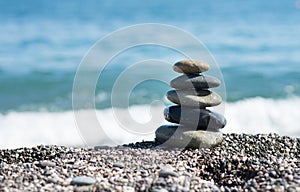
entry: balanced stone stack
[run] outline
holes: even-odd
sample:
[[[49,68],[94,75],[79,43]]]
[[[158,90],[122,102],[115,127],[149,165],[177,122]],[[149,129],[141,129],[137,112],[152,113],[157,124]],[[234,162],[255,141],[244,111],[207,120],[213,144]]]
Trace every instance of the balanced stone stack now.
[[[183,73],[183,75],[177,77],[170,82],[170,86],[175,88],[167,92],[167,98],[172,102],[176,104],[166,108],[164,112],[165,119],[170,122],[176,124],[164,125],[158,128],[155,133],[157,141],[173,146],[178,147],[203,148],[208,148],[219,144],[222,140],[222,133],[218,131],[226,125],[226,119],[220,114],[211,111],[205,108],[219,105],[222,101],[222,98],[216,93],[207,89],[220,86],[220,82],[217,78],[203,75],[202,73],[209,70],[209,65],[203,62],[191,60],[185,60],[174,63],[173,70],[179,73]]]

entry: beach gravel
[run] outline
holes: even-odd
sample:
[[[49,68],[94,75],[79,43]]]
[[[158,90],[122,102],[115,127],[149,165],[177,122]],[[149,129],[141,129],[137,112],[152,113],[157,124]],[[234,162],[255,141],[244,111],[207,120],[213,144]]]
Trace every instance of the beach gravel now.
[[[128,191],[233,191],[300,191],[300,139],[272,134],[251,135],[243,134],[224,134],[222,143],[210,149],[193,149],[161,148],[157,142],[142,142],[114,147],[99,146],[94,148],[76,148],[60,146],[39,146],[31,148],[22,148],[10,150],[0,150],[0,191]]]

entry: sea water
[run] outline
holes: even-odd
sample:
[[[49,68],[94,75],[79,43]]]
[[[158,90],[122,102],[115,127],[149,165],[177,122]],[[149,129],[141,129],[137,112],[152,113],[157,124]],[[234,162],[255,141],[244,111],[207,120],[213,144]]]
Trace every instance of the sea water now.
[[[78,67],[90,48],[100,39],[114,31],[127,26],[143,23],[159,23],[175,26],[192,34],[203,42],[215,59],[220,68],[226,89],[225,114],[228,123],[223,132],[252,133],[266,133],[273,132],[294,137],[300,137],[300,67],[300,0],[284,1],[203,1],[161,1],[155,0],[150,2],[134,1],[56,1],[40,1],[36,0],[22,1],[0,1],[0,6],[0,148],[10,148],[43,144],[52,144],[76,146],[84,146],[81,130],[77,128],[72,106],[72,95],[73,81]],[[119,76],[133,63],[149,59],[161,60],[170,63],[170,71],[158,71],[156,79],[166,76],[173,78],[179,75],[171,71],[171,64],[183,58],[182,56],[170,49],[150,45],[125,51],[114,58],[99,77],[95,92],[95,105],[98,119],[106,134],[99,140],[98,144],[114,145],[154,138],[153,132],[157,127],[150,127],[150,133],[145,135],[135,134],[120,127],[114,115],[117,110],[120,114],[129,112],[132,119],[143,124],[150,120],[152,113],[161,114],[161,124],[167,123],[163,120],[163,107],[170,104],[165,97],[165,93],[171,88],[165,83],[153,80],[146,81],[134,87],[128,99],[129,109],[121,105],[112,107],[111,103],[112,87]],[[147,74],[147,69],[142,69],[133,75],[142,77]],[[161,101],[159,106],[152,106],[153,101]],[[127,127],[135,126],[128,120]],[[107,134],[113,143],[106,141]],[[119,94],[120,100],[125,95]],[[180,44],[182,39],[175,40]],[[166,38],[163,33],[161,39]],[[133,76],[128,76],[128,81]]]

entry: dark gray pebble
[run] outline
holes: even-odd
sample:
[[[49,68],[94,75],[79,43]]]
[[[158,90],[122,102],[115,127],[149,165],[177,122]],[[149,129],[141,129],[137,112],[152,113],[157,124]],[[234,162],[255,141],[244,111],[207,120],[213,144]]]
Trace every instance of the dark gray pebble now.
[[[220,114],[204,109],[186,107],[177,105],[167,107],[164,111],[164,115],[166,120],[173,123],[177,123],[183,125],[187,125],[191,127],[191,129],[196,130],[201,130],[218,131],[218,129],[223,128],[226,124],[226,119]]]

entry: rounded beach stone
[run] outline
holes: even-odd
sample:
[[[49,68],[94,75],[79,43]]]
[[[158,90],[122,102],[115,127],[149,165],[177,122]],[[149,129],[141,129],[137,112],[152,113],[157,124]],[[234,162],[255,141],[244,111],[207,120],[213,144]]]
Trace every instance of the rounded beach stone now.
[[[205,63],[200,61],[190,60],[183,60],[174,64],[173,69],[175,71],[180,73],[191,74],[204,72],[209,70],[209,65]]]
[[[223,139],[223,134],[220,132],[215,132],[198,130],[194,131],[183,129],[180,126],[176,125],[163,125],[157,129],[155,133],[156,137],[157,142],[158,141],[173,147],[177,147],[184,148],[182,147],[195,148],[210,148],[217,145],[221,143]]]
[[[41,161],[35,165],[37,165],[37,166],[42,168],[51,167],[55,167],[56,165],[56,163],[51,161],[45,160]]]
[[[203,130],[217,131],[220,129],[225,127],[226,123],[226,119],[220,114],[213,112],[209,110],[203,109],[186,107],[177,105],[167,107],[164,111],[164,115],[166,120],[173,123],[177,123],[183,125],[187,125],[191,127],[192,129]]]
[[[97,182],[96,181],[94,178],[93,178],[86,176],[76,176],[78,177],[74,177],[71,181],[71,185],[91,185]]]
[[[183,106],[189,106],[197,108],[197,107],[202,108],[206,107],[210,107],[218,105],[222,102],[222,98],[216,93],[212,92],[208,90],[199,90],[201,91],[193,90],[171,90],[167,92],[167,99],[176,104],[179,104]]]
[[[157,130],[156,128],[155,134],[156,138],[157,141],[164,142],[170,138],[174,133],[180,125],[164,125],[160,126]]]
[[[198,90],[201,89],[205,89],[212,88],[220,86],[221,82],[217,78],[210,76],[205,76],[197,74],[187,74],[174,78],[176,79],[171,80],[170,85],[172,87],[176,89],[184,90],[185,89],[193,89],[193,88]]]

